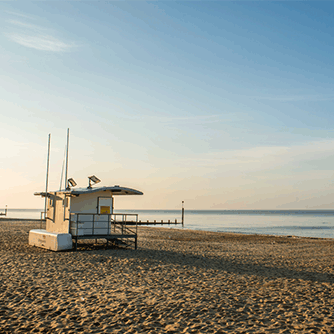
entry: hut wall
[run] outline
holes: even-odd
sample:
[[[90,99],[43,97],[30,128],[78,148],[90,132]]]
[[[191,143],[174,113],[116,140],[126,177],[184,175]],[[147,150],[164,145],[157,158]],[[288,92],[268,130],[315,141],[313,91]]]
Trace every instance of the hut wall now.
[[[51,198],[48,199],[47,213],[46,218],[46,231],[51,232],[65,233],[69,233],[69,208],[70,202],[69,204],[70,199],[65,197],[65,194],[60,192],[51,193]],[[65,209],[65,215],[63,214]]]
[[[84,194],[80,194],[79,196],[71,198],[71,213],[88,213],[97,214],[98,212],[98,202],[99,197],[102,198],[108,198],[112,199],[112,197],[111,192],[104,191],[101,191],[97,192]],[[111,214],[112,212],[112,206],[110,212]]]

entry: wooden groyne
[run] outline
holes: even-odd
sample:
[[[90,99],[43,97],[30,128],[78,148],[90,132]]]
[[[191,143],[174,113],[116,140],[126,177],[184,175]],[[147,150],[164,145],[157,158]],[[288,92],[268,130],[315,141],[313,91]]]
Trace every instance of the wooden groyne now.
[[[140,226],[147,225],[182,225],[183,228],[184,224],[182,220],[181,222],[176,220],[174,221],[169,220],[167,221],[162,221],[164,220],[158,221],[156,220],[152,221],[146,220],[148,221],[142,221],[140,220],[136,222],[127,221],[126,224],[127,225],[132,225],[130,226],[136,225]]]

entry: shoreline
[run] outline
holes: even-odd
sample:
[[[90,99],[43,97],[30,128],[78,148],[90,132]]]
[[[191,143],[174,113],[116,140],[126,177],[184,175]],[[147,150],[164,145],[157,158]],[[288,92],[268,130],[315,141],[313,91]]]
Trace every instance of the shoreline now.
[[[139,228],[146,227],[159,228],[159,229],[163,228],[167,229],[184,230],[194,231],[209,232],[215,233],[232,234],[240,234],[244,235],[253,236],[251,235],[258,236],[256,235],[263,236],[273,237],[284,238],[302,238],[309,239],[330,240],[334,240],[334,238],[318,237],[299,236],[295,235],[285,235],[273,234],[257,233],[237,232],[217,231],[213,231],[198,229],[193,229],[185,227],[184,228],[176,227],[172,224],[172,222],[170,227],[159,226],[158,222],[155,226],[142,226]],[[45,222],[45,219],[40,219],[18,218],[11,218],[1,217],[0,215],[0,223],[3,222],[37,222],[41,223]]]
[[[4,333],[25,333],[33,330],[37,333],[216,333],[307,333],[321,332],[328,333],[333,331],[334,313],[334,240],[253,235],[151,227],[139,227],[138,250],[107,247],[102,243],[95,245],[90,242],[81,244],[78,251],[54,252],[28,245],[28,231],[37,226],[36,222],[9,222],[0,224],[0,272],[2,278],[0,282],[0,331]]]
[[[264,236],[273,237],[284,238],[282,237],[289,238],[299,238],[312,239],[329,240],[333,240],[334,242],[334,238],[316,237],[299,236],[295,235],[285,235],[258,233],[237,232],[217,231],[211,231],[206,230],[196,229],[187,228],[185,227],[184,229],[191,231],[211,232],[214,233],[233,234],[239,234],[251,236]],[[173,226],[173,229],[177,229],[179,228],[174,228]]]
[[[37,219],[23,218],[13,218],[1,217],[0,215],[0,222],[2,221],[7,222],[5,221],[12,222],[20,222],[24,221],[29,222],[45,222],[45,219],[39,219],[35,218]]]
[[[317,214],[305,214],[301,215],[291,214],[280,214],[276,215],[258,214],[238,214],[220,215],[212,211],[208,215],[198,212],[193,214],[186,211],[185,220],[185,228],[200,230],[213,231],[225,233],[235,232],[236,233],[259,234],[285,236],[327,238],[334,238],[334,215],[326,213],[322,211]],[[180,217],[174,213],[162,212],[155,210],[154,213],[137,212],[141,221],[152,221],[157,220],[157,224],[161,219],[168,221],[170,219],[172,221]],[[14,212],[7,214],[7,218],[18,219],[20,218],[25,219],[31,218],[38,219],[42,218],[39,213],[37,217],[26,212],[15,213]],[[159,225],[154,225],[160,227]]]

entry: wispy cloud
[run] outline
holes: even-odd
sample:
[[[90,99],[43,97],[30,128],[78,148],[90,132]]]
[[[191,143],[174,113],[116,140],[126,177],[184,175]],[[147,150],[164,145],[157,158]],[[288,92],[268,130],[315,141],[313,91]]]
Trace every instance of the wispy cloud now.
[[[218,152],[211,152],[201,156],[187,159],[185,163],[195,164],[195,161],[198,166],[214,168],[226,168],[228,171],[233,165],[233,170],[243,170],[252,171],[281,168],[283,166],[290,166],[313,162],[320,165],[323,160],[328,158],[332,158],[333,154],[334,140],[324,140],[322,141],[309,142],[302,145],[283,146],[271,147],[255,147],[247,149],[229,150]],[[327,169],[331,167],[326,164],[318,168],[323,168]]]
[[[140,115],[126,115],[122,114],[122,118],[134,120],[143,120],[148,121],[148,120],[159,123],[167,123],[171,124],[182,123],[186,122],[187,123],[195,123],[202,124],[222,122],[231,122],[249,119],[250,118],[242,113],[228,113],[224,114],[219,114],[197,115],[192,115],[186,116],[188,115],[180,116],[169,115],[163,116],[155,116],[142,114]]]
[[[21,45],[31,48],[44,51],[61,52],[67,51],[75,46],[75,45],[68,44],[64,42],[49,35],[40,35],[36,36],[24,34],[12,33],[7,33],[7,37],[13,41]]]
[[[19,20],[8,20],[7,22],[13,25],[24,28],[32,29],[38,31],[47,30],[37,25],[32,24],[23,22]]]
[[[183,116],[160,116],[140,115],[129,115],[124,117],[127,117],[125,118],[138,119],[151,119],[171,121],[172,120],[199,120],[217,118],[221,116],[219,115],[203,115]]]
[[[257,100],[264,100],[282,102],[301,102],[305,101],[310,102],[315,101],[313,102],[329,101],[334,100],[334,95],[289,95],[283,96],[277,95],[279,96],[246,96],[249,98]]]
[[[12,41],[20,45],[37,50],[43,51],[56,52],[64,52],[69,51],[78,45],[75,43],[66,42],[54,36],[55,34],[49,31],[49,29],[34,24],[28,23],[20,19],[11,20],[6,21],[10,24],[8,28],[13,31],[5,33],[5,36]],[[10,12],[13,14],[25,18],[29,18],[24,15]]]
[[[17,12],[9,11],[4,11],[8,14],[9,14],[20,17],[28,19],[33,19],[32,17],[25,14],[22,14]]]
[[[200,121],[201,123],[205,122],[209,122],[214,121],[214,122],[218,121],[221,116],[222,115],[196,115],[192,116],[183,116],[159,117],[152,117],[150,118],[155,119],[162,122],[176,122],[180,121],[180,122],[184,121],[191,122],[195,122]]]

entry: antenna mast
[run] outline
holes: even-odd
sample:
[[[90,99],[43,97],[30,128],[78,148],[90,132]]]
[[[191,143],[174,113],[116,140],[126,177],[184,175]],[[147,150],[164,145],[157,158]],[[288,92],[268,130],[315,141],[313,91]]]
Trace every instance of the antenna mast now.
[[[61,189],[63,180],[64,170],[65,161],[66,155],[66,145],[64,151],[63,165],[62,163],[61,176],[60,181],[59,192]]]
[[[68,159],[69,143],[69,127],[67,130],[67,140],[66,157],[66,161],[65,178],[65,189],[69,188],[68,187],[68,177],[67,179],[68,171]]]
[[[49,169],[50,151],[50,146],[51,138],[51,134],[49,134],[48,137],[48,145],[47,162],[46,180],[45,198],[44,212],[44,216],[46,219],[46,210],[47,202],[48,196],[47,198],[48,186]]]

